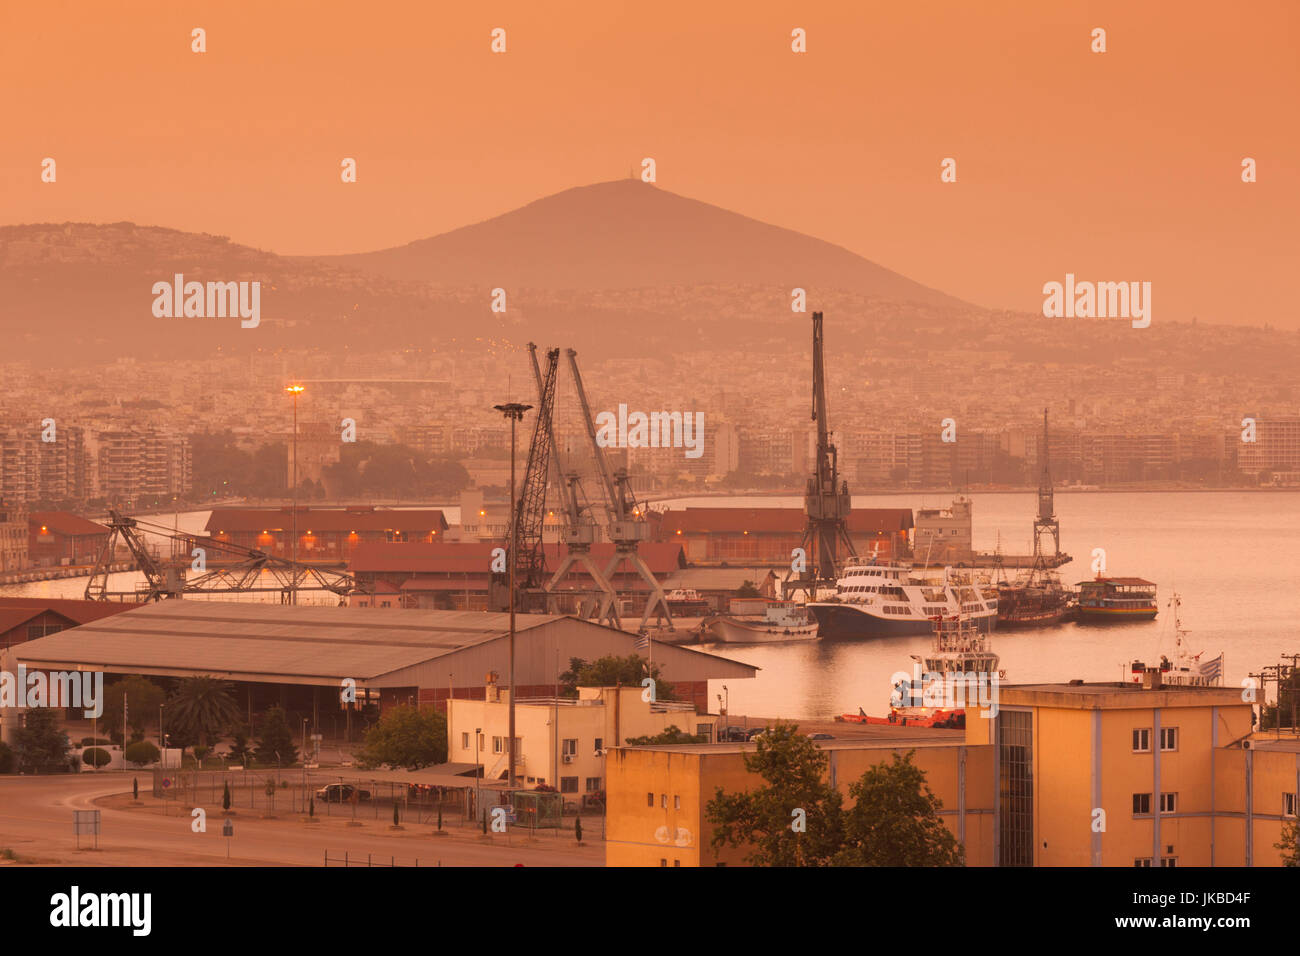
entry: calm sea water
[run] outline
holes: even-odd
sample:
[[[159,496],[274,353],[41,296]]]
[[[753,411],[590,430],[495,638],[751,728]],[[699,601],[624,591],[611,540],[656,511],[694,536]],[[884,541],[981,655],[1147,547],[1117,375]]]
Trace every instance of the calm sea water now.
[[[1166,602],[1177,589],[1191,653],[1225,654],[1225,683],[1234,684],[1284,653],[1300,653],[1296,606],[1300,571],[1300,495],[1286,492],[1171,493],[1058,493],[1056,499],[1063,549],[1075,557],[1061,572],[1070,584],[1091,577],[1092,549],[1105,548],[1108,574],[1144,577],[1157,583],[1161,612],[1155,621],[1102,626],[1066,624],[1046,629],[996,633],[991,640],[1011,683],[1119,679],[1128,660],[1173,653],[1172,617]],[[756,679],[725,682],[732,715],[822,717],[865,710],[884,714],[894,672],[911,670],[910,655],[927,649],[928,637],[757,646],[701,645],[703,649],[759,666]],[[974,542],[977,549],[1030,553],[1034,494],[974,494]],[[0,593],[53,597],[81,597],[86,579],[67,579],[2,588]],[[858,507],[936,507],[948,505],[951,497],[904,495],[854,497]],[[802,506],[798,498],[705,498],[677,500],[673,505]],[[208,513],[195,511],[178,516],[181,529],[201,530]],[[301,594],[302,603],[335,604],[333,596]],[[137,575],[113,575],[115,587],[132,588]],[[710,694],[723,694],[723,682],[714,681]],[[155,519],[170,528],[174,519],[169,514]]]

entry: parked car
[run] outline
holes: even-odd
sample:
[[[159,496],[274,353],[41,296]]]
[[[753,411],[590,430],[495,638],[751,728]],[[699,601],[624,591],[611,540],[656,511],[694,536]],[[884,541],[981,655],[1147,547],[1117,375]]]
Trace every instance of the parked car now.
[[[763,727],[758,728],[751,728],[745,731],[745,740],[752,740],[765,732],[769,728]]]
[[[315,795],[316,799],[326,802],[348,802],[352,801],[354,790],[358,793],[357,801],[367,801],[371,799],[370,791],[362,789],[358,790],[351,785],[341,784],[329,784],[317,790]]]
[[[741,727],[726,727],[721,731],[720,738],[722,742],[745,742],[748,738],[746,729]]]
[[[831,734],[817,732],[807,734],[808,739],[815,740],[830,740],[835,739]]]

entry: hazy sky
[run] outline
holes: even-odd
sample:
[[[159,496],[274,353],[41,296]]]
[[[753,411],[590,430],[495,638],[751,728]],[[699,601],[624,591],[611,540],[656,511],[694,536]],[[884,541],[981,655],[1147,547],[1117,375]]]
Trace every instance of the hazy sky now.
[[[645,156],[656,158],[660,187],[835,242],[917,280],[982,305],[1040,310],[1043,282],[1064,278],[1152,281],[1154,318],[1300,325],[1292,291],[1300,253],[1300,54],[1300,4],[1043,0],[773,3],[369,3],[136,0],[123,4],[14,0],[0,4],[0,222],[131,221],[213,233],[282,253],[358,252],[390,246],[490,217],[567,187],[625,176]],[[340,183],[341,158],[358,159],[359,183]],[[57,160],[57,183],[40,183],[40,162],[46,155]],[[507,54],[489,52],[492,27],[507,29]],[[1241,183],[1241,159],[1257,159],[1259,183]],[[958,183],[940,183],[942,158],[956,158]],[[207,53],[191,53],[191,28],[207,29]],[[790,52],[792,28],[807,30],[807,54]],[[1090,52],[1092,28],[1107,29],[1107,53]]]

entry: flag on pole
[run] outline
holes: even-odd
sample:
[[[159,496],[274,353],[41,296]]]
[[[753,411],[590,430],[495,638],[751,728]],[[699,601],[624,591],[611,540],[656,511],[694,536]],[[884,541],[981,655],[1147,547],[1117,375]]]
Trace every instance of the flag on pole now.
[[[650,644],[650,638],[647,632],[638,636],[635,642],[635,648],[638,650],[649,650]]]
[[[1224,656],[1222,652],[1218,658],[1205,662],[1201,664],[1201,676],[1210,681],[1219,680],[1222,676],[1223,670]]]

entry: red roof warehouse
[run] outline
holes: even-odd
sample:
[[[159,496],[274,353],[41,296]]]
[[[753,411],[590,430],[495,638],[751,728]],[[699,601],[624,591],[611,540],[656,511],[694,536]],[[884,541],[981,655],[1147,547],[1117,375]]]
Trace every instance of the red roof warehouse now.
[[[93,564],[102,550],[110,533],[108,528],[69,512],[61,511],[35,511],[28,514],[29,540],[29,562],[32,567]]]
[[[367,506],[336,509],[297,508],[298,558],[305,561],[346,561],[360,544],[381,542],[439,542],[447,530],[448,524],[441,509],[387,510]],[[214,509],[204,529],[215,539],[284,557],[293,555],[294,514],[291,506],[275,509],[218,508]]]
[[[792,550],[800,546],[807,520],[804,510],[796,508],[691,508],[649,512],[654,539],[660,541],[678,541],[691,564],[784,565],[790,563]],[[855,509],[848,517],[848,534],[861,555],[876,553],[883,559],[910,554],[909,533],[913,525],[912,511],[907,508]]]

